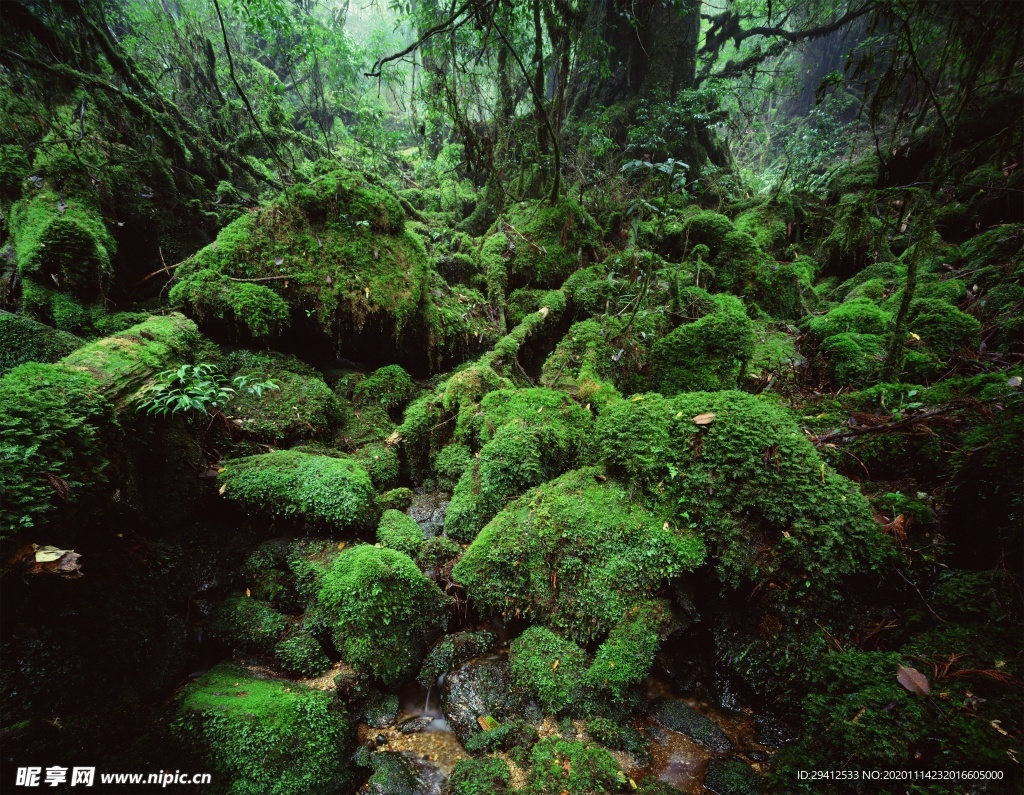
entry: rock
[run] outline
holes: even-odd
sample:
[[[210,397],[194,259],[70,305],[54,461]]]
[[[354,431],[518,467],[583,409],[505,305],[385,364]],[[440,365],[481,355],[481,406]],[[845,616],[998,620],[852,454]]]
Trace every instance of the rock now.
[[[720,795],[757,795],[761,790],[759,776],[753,769],[741,761],[733,759],[716,758],[709,763],[705,776],[704,787]]]
[[[793,742],[796,738],[792,730],[784,723],[774,716],[769,714],[759,714],[754,717],[758,741],[763,745],[772,749],[777,749],[788,743]]]
[[[517,718],[538,719],[539,715],[536,706],[528,703],[514,694],[511,684],[508,663],[502,659],[467,663],[445,676],[441,696],[441,708],[454,734],[463,745],[482,730],[478,719],[489,717],[501,723]]]
[[[404,734],[410,734],[420,732],[432,723],[433,718],[427,715],[422,716],[416,716],[408,718],[400,722],[396,727],[398,731]]]
[[[733,745],[719,727],[712,720],[701,714],[677,698],[663,697],[654,700],[651,705],[651,717],[665,728],[681,733],[719,753],[726,753],[733,751]]]
[[[370,758],[370,765],[373,771],[369,779],[359,791],[360,795],[440,795],[444,780],[444,776],[438,767],[421,759],[410,752],[383,751],[373,754]]]
[[[408,514],[422,529],[426,538],[434,537],[442,530],[449,503],[444,494],[439,492],[427,492],[425,493],[418,493],[413,497],[412,502],[408,509]]]

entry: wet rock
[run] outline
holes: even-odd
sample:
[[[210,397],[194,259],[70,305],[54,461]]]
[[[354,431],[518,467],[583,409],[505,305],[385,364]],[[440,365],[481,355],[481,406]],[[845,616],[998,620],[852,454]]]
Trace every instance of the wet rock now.
[[[449,725],[459,741],[465,745],[470,738],[482,731],[479,719],[490,717],[500,724],[518,718],[535,720],[539,718],[539,712],[536,707],[515,694],[511,685],[508,663],[504,660],[487,660],[467,663],[445,676],[441,696],[441,707]]]
[[[408,718],[400,722],[396,727],[398,731],[404,734],[410,734],[420,732],[432,723],[433,719],[431,716],[426,715],[422,716],[417,716]]]
[[[400,705],[398,697],[393,694],[384,694],[374,690],[369,696],[363,708],[362,719],[368,725],[374,728],[384,728],[393,724],[399,711]]]
[[[760,779],[757,773],[749,766],[739,760],[720,758],[710,761],[705,775],[704,787],[720,795],[756,795],[761,792]]]
[[[663,697],[654,700],[651,705],[651,717],[664,727],[683,734],[717,752],[726,753],[733,751],[733,745],[719,727],[712,720],[701,714],[677,698]]]
[[[771,714],[757,714],[754,719],[758,741],[767,748],[777,749],[795,740],[797,735],[783,722]]]
[[[441,492],[416,493],[408,510],[408,514],[423,530],[425,538],[431,538],[439,534],[443,527],[445,517],[448,509],[449,501],[446,494]]]
[[[360,795],[440,795],[445,778],[438,767],[409,752],[384,751],[371,755],[369,762],[373,772],[368,780],[359,791]]]

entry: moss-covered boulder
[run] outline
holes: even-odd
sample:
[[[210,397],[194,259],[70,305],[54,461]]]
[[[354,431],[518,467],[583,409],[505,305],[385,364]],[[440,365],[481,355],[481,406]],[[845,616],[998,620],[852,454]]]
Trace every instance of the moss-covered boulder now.
[[[486,758],[462,760],[455,765],[448,782],[448,792],[452,795],[502,795],[510,791],[511,773],[508,763],[504,760],[496,757],[484,757]]]
[[[400,365],[388,365],[376,370],[356,385],[353,394],[353,400],[358,405],[378,405],[388,410],[398,409],[407,404],[416,392],[416,386],[407,372]]]
[[[458,632],[446,636],[433,646],[424,661],[417,679],[425,687],[430,687],[437,682],[438,678],[466,661],[489,652],[495,644],[495,636],[489,632]]]
[[[326,438],[342,415],[336,397],[317,372],[294,357],[277,354],[242,351],[229,356],[232,377],[243,379],[225,410],[227,416],[249,439],[272,444]]]
[[[572,795],[596,795],[620,792],[627,779],[613,756],[605,749],[591,744],[550,736],[538,742],[530,752],[528,778],[525,790],[530,795],[558,795],[563,792]]]
[[[314,690],[289,681],[255,678],[249,671],[227,664],[217,666],[185,689],[172,730],[183,744],[188,745],[213,771],[218,781],[228,781],[225,791],[238,795],[338,795],[350,791],[351,779],[346,759],[354,734],[341,707],[330,693]]]
[[[384,510],[377,529],[377,541],[383,546],[407,554],[414,559],[424,539],[423,531],[411,517],[406,514],[393,509]]]
[[[592,424],[589,412],[562,393],[542,388],[517,390],[498,390],[483,396],[477,411],[464,423],[463,432],[471,435],[480,448],[479,455],[469,461],[456,484],[445,520],[445,531],[454,539],[467,542],[513,497],[581,463],[589,446],[588,438]]]
[[[274,661],[281,669],[294,676],[311,677],[320,675],[330,667],[331,662],[319,641],[306,627],[297,626],[278,641],[274,648]]]
[[[646,601],[665,581],[698,567],[704,560],[703,541],[678,525],[677,521],[629,496],[625,488],[610,479],[598,468],[575,470],[531,491],[501,511],[478,535],[454,568],[453,575],[478,606],[508,615],[526,615],[581,642],[606,633],[631,609]]]
[[[316,607],[331,631],[334,641],[344,660],[359,671],[375,676],[388,684],[395,684],[416,671],[430,643],[447,625],[448,599],[416,566],[408,556],[394,550],[359,544],[339,555],[324,576]]]
[[[112,277],[111,258],[117,246],[93,202],[77,196],[63,196],[46,186],[12,206],[10,224],[17,266],[22,277],[40,282],[86,299],[92,299],[102,291]]]
[[[23,315],[0,311],[0,376],[18,365],[30,361],[48,363],[54,363],[86,343],[82,340],[71,334],[37,322]]]
[[[242,594],[235,594],[220,604],[210,619],[210,631],[212,635],[232,646],[254,653],[270,654],[288,626],[288,621],[268,603]]]
[[[659,380],[659,391],[667,395],[688,391],[713,391],[738,388],[740,377],[758,342],[754,323],[747,318],[740,301],[730,296],[716,296],[716,311],[676,329],[654,344],[651,354],[651,360]]]
[[[281,450],[263,454],[225,461],[218,477],[224,497],[248,509],[273,516],[302,518],[313,524],[339,529],[368,523],[376,509],[373,489],[368,473],[352,459],[310,454],[293,450]]]
[[[893,554],[890,542],[877,528],[870,505],[853,483],[828,468],[789,412],[767,398],[729,391],[714,393],[687,393],[671,399],[652,393],[610,405],[600,416],[597,427],[600,446],[610,466],[654,494],[670,511],[670,520],[700,531],[715,552],[715,568],[722,582],[734,587],[747,578],[757,582],[775,582],[780,597],[832,594],[841,577],[882,568]]]

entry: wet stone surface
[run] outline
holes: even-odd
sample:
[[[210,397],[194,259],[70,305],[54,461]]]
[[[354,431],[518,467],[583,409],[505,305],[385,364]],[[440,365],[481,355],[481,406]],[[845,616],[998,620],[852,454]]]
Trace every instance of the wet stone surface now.
[[[472,661],[447,674],[442,687],[441,702],[443,712],[456,737],[463,743],[482,730],[479,724],[480,717],[492,717],[500,723],[517,718],[537,720],[539,715],[536,707],[527,703],[513,694],[507,660],[492,660]]]
[[[408,510],[408,514],[419,526],[423,530],[425,538],[431,538],[441,533],[449,503],[449,494],[442,492],[427,492],[417,491]]]
[[[681,733],[714,751],[721,753],[733,751],[733,745],[725,734],[717,724],[679,699],[668,697],[661,697],[652,702],[650,711],[653,719],[663,727]]]

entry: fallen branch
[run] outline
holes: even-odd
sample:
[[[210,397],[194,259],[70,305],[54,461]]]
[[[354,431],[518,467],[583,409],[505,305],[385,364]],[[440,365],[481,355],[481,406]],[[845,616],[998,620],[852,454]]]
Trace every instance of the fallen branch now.
[[[813,444],[817,447],[840,440],[847,441],[856,437],[865,435],[898,432],[915,426],[935,417],[945,415],[961,409],[981,406],[982,402],[972,399],[963,403],[950,404],[902,418],[895,421],[873,426],[862,426],[833,432],[822,436],[812,437]]]

